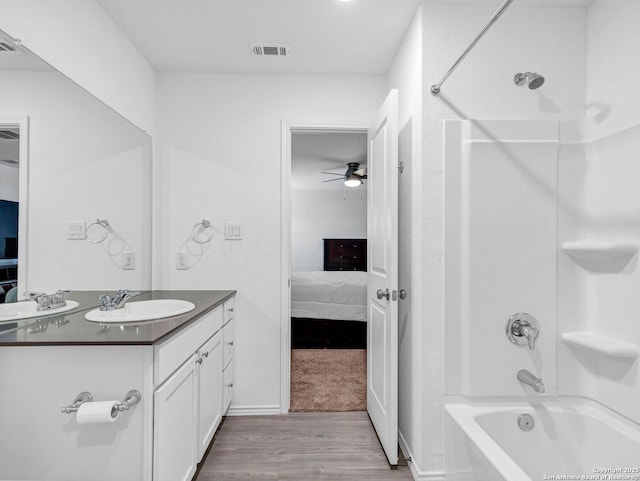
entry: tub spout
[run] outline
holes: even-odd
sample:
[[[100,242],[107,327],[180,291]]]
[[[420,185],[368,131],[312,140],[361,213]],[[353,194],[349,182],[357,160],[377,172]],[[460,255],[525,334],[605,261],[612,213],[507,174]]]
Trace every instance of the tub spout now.
[[[530,386],[538,393],[545,393],[545,388],[541,378],[537,377],[529,371],[525,369],[520,369],[517,374],[517,379],[521,382]]]

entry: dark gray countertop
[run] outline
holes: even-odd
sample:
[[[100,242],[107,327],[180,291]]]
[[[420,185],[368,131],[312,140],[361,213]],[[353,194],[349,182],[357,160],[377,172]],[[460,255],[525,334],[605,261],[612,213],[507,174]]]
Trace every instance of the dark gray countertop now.
[[[66,295],[67,299],[78,301],[80,306],[74,310],[52,316],[0,322],[0,346],[74,345],[148,345],[156,343],[166,336],[183,328],[235,295],[236,291],[232,290],[218,291],[204,291],[186,290],[184,291],[143,291],[138,295],[131,298],[129,302],[154,299],[180,299],[189,301],[195,304],[195,309],[186,314],[158,320],[121,324],[102,324],[88,321],[84,318],[84,314],[98,305],[97,297],[106,291],[73,291]]]

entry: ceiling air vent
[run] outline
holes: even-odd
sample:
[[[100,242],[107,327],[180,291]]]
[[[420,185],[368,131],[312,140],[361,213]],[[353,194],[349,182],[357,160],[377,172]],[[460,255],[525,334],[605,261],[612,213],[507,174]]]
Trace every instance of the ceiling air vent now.
[[[267,44],[251,43],[250,46],[252,55],[261,56],[282,56],[280,57],[288,56],[292,50],[288,44]]]

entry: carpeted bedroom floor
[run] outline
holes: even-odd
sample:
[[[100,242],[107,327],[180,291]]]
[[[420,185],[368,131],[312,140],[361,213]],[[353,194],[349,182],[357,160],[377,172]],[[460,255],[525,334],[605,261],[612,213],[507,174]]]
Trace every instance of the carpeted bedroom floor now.
[[[321,412],[366,411],[366,349],[291,349],[291,393],[290,412]]]

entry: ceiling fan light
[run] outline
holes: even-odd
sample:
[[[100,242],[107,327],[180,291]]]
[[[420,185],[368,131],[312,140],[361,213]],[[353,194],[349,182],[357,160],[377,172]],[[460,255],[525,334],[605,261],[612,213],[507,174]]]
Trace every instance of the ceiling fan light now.
[[[351,174],[345,178],[344,184],[348,187],[356,187],[360,186],[363,182],[361,178],[357,175]]]

